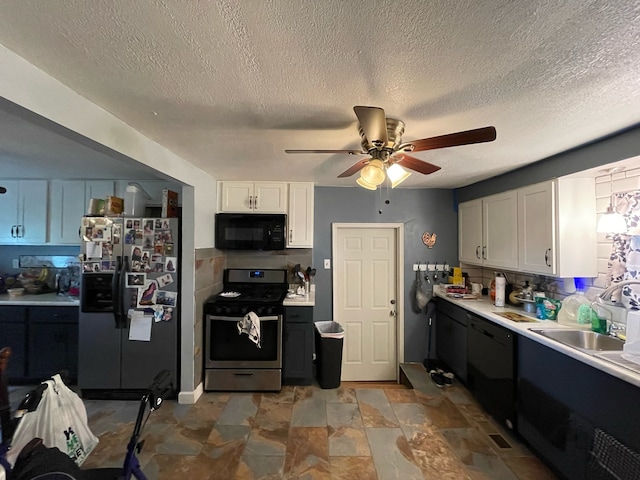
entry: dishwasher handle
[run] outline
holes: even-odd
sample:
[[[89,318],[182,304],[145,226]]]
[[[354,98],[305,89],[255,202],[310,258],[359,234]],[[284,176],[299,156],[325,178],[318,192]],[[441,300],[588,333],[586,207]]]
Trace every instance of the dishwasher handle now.
[[[472,328],[481,334],[490,338],[493,339],[495,338],[493,334],[485,329],[481,327],[474,321],[470,317],[470,327]]]

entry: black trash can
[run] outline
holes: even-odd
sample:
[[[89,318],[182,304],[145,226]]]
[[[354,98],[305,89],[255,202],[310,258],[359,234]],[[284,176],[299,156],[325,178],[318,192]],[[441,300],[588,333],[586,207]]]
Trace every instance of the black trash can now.
[[[318,382],[321,388],[326,389],[332,389],[340,387],[342,356],[344,333],[344,329],[339,323],[331,321],[322,321],[320,322],[315,322],[315,341],[316,363],[316,371]]]

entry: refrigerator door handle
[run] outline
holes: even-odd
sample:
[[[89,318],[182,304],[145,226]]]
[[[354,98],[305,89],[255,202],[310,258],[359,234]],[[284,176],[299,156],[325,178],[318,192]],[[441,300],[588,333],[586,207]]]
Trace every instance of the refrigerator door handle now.
[[[116,262],[116,267],[114,271],[112,282],[112,291],[113,307],[113,311],[115,322],[115,326],[117,329],[122,328],[122,309],[121,305],[122,303],[120,287],[120,279],[122,267],[122,257],[117,255]]]
[[[118,293],[119,291],[120,300],[121,328],[127,328],[127,324],[128,314],[127,315],[128,308],[125,302],[125,295],[124,295],[127,290],[126,286],[127,272],[129,272],[129,259],[128,255],[123,257],[122,267],[120,275]]]

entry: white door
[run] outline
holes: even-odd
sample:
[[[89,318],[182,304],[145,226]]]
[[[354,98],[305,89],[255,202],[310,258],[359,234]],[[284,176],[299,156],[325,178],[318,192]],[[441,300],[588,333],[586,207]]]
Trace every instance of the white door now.
[[[334,229],[334,320],[341,324],[345,330],[341,380],[346,381],[381,381],[396,380],[398,367],[397,344],[398,326],[396,322],[397,300],[397,268],[398,228],[373,226],[362,228],[350,228],[345,226]]]

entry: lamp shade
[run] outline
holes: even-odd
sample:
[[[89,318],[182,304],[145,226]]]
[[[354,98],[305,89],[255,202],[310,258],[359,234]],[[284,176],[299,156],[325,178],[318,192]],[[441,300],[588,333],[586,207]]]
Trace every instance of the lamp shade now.
[[[620,214],[614,211],[611,205],[609,206],[606,213],[599,218],[597,226],[597,232],[602,233],[618,234],[627,232],[627,227],[625,218]]]
[[[361,177],[359,177],[356,181],[357,184],[366,189],[372,190],[376,190],[377,189],[377,185],[372,184],[368,182]]]
[[[370,184],[377,186],[383,183],[385,178],[384,165],[382,161],[373,158],[369,164],[362,169],[361,174],[361,178]]]
[[[403,168],[399,164],[395,163],[390,166],[387,170],[387,175],[391,183],[392,188],[394,188],[408,178],[412,174]]]

